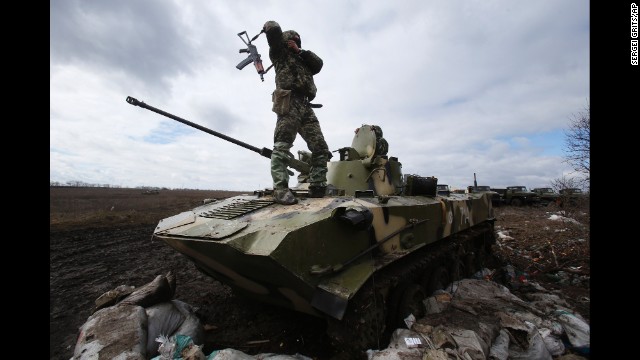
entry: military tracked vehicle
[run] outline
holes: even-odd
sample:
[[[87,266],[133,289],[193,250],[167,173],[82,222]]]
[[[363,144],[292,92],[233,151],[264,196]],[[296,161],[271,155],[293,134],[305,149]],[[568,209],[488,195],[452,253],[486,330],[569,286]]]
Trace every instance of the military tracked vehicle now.
[[[327,333],[335,346],[342,348],[362,350],[385,347],[392,331],[405,325],[403,320],[412,314],[418,319],[424,315],[423,300],[434,291],[443,288],[453,281],[471,275],[482,267],[495,240],[491,194],[486,192],[437,195],[437,177],[403,174],[400,159],[387,154],[389,146],[379,126],[366,124],[356,127],[351,145],[336,149],[338,160],[328,162],[328,194],[322,198],[308,198],[308,152],[298,152],[298,159],[291,159],[291,168],[300,171],[297,186],[292,189],[299,202],[293,205],[281,205],[274,202],[272,189],[259,189],[250,194],[209,202],[160,221],[152,235],[186,256],[203,272],[229,286],[236,292],[264,302],[327,319]],[[269,149],[260,149],[192,123],[129,97],[126,102],[154,111],[232,142],[266,156],[270,153]]]

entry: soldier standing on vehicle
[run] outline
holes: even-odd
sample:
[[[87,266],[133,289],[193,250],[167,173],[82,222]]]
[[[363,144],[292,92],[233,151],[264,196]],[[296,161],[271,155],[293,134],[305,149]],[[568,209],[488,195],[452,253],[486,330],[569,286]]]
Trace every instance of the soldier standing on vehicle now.
[[[314,53],[308,50],[301,50],[301,37],[296,31],[290,30],[282,32],[280,25],[274,21],[267,21],[264,25],[263,30],[266,34],[269,46],[269,57],[275,69],[275,78],[276,88],[272,94],[273,110],[277,115],[277,121],[274,133],[274,145],[271,157],[271,172],[273,181],[275,202],[287,205],[294,204],[298,202],[288,186],[289,178],[287,167],[288,159],[293,157],[290,151],[297,134],[301,135],[311,152],[309,180],[309,197],[317,198],[325,196],[327,185],[326,179],[327,163],[332,156],[325,140],[318,120],[312,106],[320,107],[309,102],[315,98],[317,90],[312,76],[319,73],[323,65],[323,61]]]

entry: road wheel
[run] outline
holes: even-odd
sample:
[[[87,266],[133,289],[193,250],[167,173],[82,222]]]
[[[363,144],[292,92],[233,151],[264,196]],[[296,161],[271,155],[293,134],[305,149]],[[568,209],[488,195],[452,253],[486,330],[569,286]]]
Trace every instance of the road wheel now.
[[[451,283],[451,277],[448,269],[444,266],[440,265],[432,269],[428,277],[425,288],[426,288],[426,293],[430,296],[437,290],[443,289]]]
[[[475,254],[472,252],[466,253],[463,259],[464,267],[466,272],[465,275],[467,277],[471,277],[479,270],[476,264]]]
[[[478,247],[479,248],[474,249],[475,255],[475,265],[477,270],[476,271],[483,269],[486,265],[488,260],[489,252],[491,252],[486,249],[484,244],[483,244]]]
[[[351,304],[341,321],[331,318],[327,324],[327,331],[331,344],[337,351],[350,353],[354,349],[359,349],[382,348],[388,345],[388,339],[385,334],[387,313],[384,304],[383,296],[379,292],[369,289],[358,295],[358,300]],[[355,354],[350,357],[355,359]]]
[[[408,282],[401,282],[394,287],[391,291],[388,297],[387,317],[387,325],[385,337],[391,335],[391,333],[401,325],[402,318],[400,318],[399,312],[400,304],[402,300],[402,296],[408,287],[410,283]]]
[[[522,200],[518,198],[511,200],[511,205],[517,207],[522,206]]]
[[[467,270],[465,265],[463,261],[459,258],[458,258],[453,259],[450,269],[451,281],[451,282],[460,280],[467,276]]]
[[[393,320],[396,326],[389,330],[393,331],[397,328],[406,328],[406,324],[403,320],[411,314],[413,314],[416,319],[420,319],[426,315],[426,310],[423,302],[427,297],[422,287],[418,284],[414,283],[410,283],[405,288],[400,297],[399,303],[395,313],[395,319]]]
[[[474,248],[473,251],[466,254],[463,260],[464,265],[466,273],[466,277],[471,277],[477,272],[483,269],[486,265],[491,251],[485,247],[488,245],[480,244]]]

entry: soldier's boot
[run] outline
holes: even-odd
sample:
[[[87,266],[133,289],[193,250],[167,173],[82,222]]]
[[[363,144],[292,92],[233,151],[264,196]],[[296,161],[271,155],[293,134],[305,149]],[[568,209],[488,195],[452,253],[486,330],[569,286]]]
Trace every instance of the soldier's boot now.
[[[325,196],[326,192],[327,186],[310,185],[309,188],[308,197],[311,198],[321,198]]]
[[[298,200],[289,188],[286,188],[282,189],[275,189],[273,195],[274,201],[279,204],[288,205],[292,205],[298,203]]]

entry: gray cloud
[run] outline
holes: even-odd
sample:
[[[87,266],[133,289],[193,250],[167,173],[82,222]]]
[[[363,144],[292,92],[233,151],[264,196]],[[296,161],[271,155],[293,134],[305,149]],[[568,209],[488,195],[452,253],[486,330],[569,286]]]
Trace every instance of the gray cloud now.
[[[285,29],[294,29],[302,35],[303,47],[319,54],[326,64],[315,78],[318,89],[317,101],[325,106],[316,111],[331,151],[351,144],[354,129],[363,124],[381,125],[390,147],[390,155],[400,158],[404,172],[437,177],[455,188],[470,185],[474,171],[483,184],[494,186],[521,185],[537,187],[572,171],[562,159],[561,133],[567,126],[571,115],[582,110],[589,98],[589,4],[581,0],[522,2],[503,0],[478,2],[458,1],[436,2],[412,1],[308,1],[302,2],[264,1],[258,5],[253,1],[84,1],[62,0],[51,2],[50,49],[50,180],[63,182],[73,180],[98,183],[239,190],[250,190],[270,186],[269,160],[230,143],[125,102],[130,95],[153,106],[257,147],[271,147],[276,116],[271,110],[271,93],[274,87],[273,69],[262,83],[251,65],[240,71],[234,66],[247,56],[237,51],[244,46],[236,34],[244,29],[253,37],[267,20],[277,20]],[[265,35],[255,40],[266,67],[270,64]],[[303,141],[298,138],[292,151],[307,149]]]
[[[101,68],[95,71],[114,72],[123,72],[130,77],[139,78],[142,82],[154,86],[167,86],[166,80],[181,73],[191,74],[195,48],[183,31],[184,25],[179,13],[178,5],[169,1],[138,0],[134,1],[121,0],[104,1],[59,0],[50,2],[50,38],[51,60],[53,64],[68,63]]]

